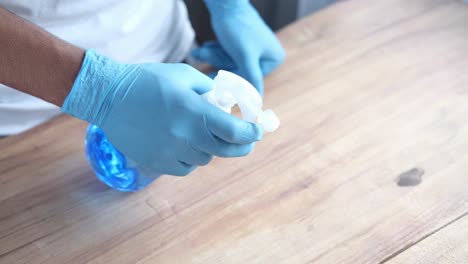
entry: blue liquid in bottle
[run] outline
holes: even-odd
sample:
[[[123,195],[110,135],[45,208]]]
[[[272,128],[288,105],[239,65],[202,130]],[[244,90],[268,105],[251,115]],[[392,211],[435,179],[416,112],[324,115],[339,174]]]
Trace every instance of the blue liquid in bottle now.
[[[108,140],[101,129],[94,125],[89,125],[87,132],[85,143],[85,149],[88,160],[94,171],[98,179],[113,188],[120,191],[129,192],[137,191],[147,186],[161,175],[152,171],[142,168],[130,159],[127,158],[112,145]]]

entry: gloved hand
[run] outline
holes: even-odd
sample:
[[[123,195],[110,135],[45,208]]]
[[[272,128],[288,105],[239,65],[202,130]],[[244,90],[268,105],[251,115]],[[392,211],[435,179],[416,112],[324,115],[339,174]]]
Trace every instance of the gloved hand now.
[[[219,42],[210,42],[206,43],[200,48],[193,51],[192,55],[197,59],[208,63],[217,68],[234,72],[243,77],[253,84],[263,96],[263,76],[267,75],[282,63],[285,57],[284,50],[275,35],[271,30],[264,22],[258,13],[248,0],[204,0],[211,14],[211,24]]]
[[[262,138],[262,130],[258,125],[246,122],[224,112],[205,101],[200,95],[210,90],[214,84],[211,79],[186,64],[166,64],[158,63],[134,65],[120,64],[89,50],[86,54],[82,67],[73,87],[62,108],[64,112],[94,124],[101,128],[114,146],[125,155],[138,163],[161,174],[186,175],[198,166],[208,164],[214,155],[224,157],[235,157],[247,155],[253,149],[253,143]]]

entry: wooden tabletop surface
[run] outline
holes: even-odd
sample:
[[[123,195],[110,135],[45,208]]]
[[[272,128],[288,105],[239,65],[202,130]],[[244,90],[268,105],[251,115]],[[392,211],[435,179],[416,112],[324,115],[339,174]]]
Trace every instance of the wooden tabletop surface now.
[[[26,133],[0,141],[0,263],[243,263],[468,263],[468,99],[468,6],[457,0],[352,0],[341,2],[284,29],[279,34],[288,54],[287,62],[266,80],[266,106],[274,109],[281,118],[282,126],[277,132],[267,135],[250,156],[237,159],[215,159],[211,164],[184,178],[164,176],[142,192],[131,194],[119,193],[108,188],[95,178],[84,156],[83,147],[85,124],[69,117],[61,117]]]

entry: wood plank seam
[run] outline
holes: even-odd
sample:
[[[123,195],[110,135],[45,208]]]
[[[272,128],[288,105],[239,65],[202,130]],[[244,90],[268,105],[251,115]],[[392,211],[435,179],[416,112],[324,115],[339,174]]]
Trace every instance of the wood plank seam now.
[[[467,216],[468,216],[468,211],[464,213],[445,224],[434,230],[428,233],[417,240],[409,243],[400,249],[391,254],[378,263],[378,264],[382,264],[386,263],[392,259],[396,257],[412,247],[426,239],[439,232],[448,227],[452,224],[458,221]]]

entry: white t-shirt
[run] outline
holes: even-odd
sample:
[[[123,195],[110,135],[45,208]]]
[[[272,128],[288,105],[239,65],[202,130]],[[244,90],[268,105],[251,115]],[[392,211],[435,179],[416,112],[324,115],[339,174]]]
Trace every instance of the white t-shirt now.
[[[0,6],[7,9],[41,27],[53,34],[73,44],[86,49],[91,48],[118,61],[129,63],[154,62],[180,62],[187,56],[194,40],[194,32],[189,21],[185,4],[180,0],[63,0],[0,0]],[[0,135],[7,135],[19,133],[43,122],[61,112],[59,108],[32,96],[20,92],[0,84]]]

